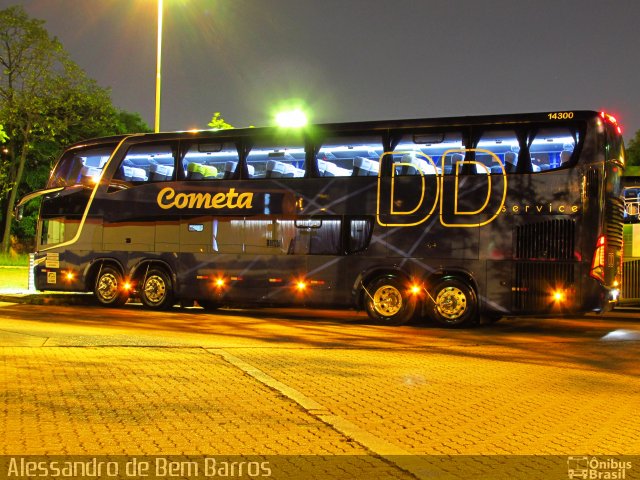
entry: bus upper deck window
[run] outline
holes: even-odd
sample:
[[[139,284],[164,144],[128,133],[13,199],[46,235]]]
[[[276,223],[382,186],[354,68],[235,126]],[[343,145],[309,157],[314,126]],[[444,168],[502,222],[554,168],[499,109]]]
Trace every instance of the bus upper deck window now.
[[[475,155],[475,161],[480,163],[479,168],[475,170],[479,173],[484,173],[487,169],[491,174],[512,173],[516,171],[520,149],[519,141],[514,130],[489,130],[482,133],[477,145]],[[485,168],[482,168],[483,164]]]
[[[453,174],[455,167],[455,155],[464,151],[462,132],[424,132],[403,134],[393,152],[392,157],[396,175],[416,175]]]
[[[382,137],[375,135],[354,135],[352,136],[338,136],[326,138],[316,155],[319,176],[324,177],[371,176],[377,176],[380,168],[380,159],[383,152]]]
[[[149,182],[169,181],[175,178],[175,168],[174,151],[172,145],[163,143],[151,143],[147,144],[134,145],[130,148],[118,168],[113,178],[127,183],[134,184]]]
[[[235,172],[236,167],[239,161],[239,156],[235,143],[231,142],[212,142],[209,140],[205,142],[195,143],[189,147],[182,161],[182,166],[185,178],[188,180],[213,180],[227,178],[231,178]]]
[[[576,132],[566,127],[553,127],[549,128],[544,128],[537,131],[531,143],[530,150],[533,168],[534,172],[539,171],[545,171],[559,169],[569,164],[573,159],[573,154],[578,140]]]
[[[253,146],[246,159],[247,169],[246,175],[250,178],[301,178],[305,176],[305,149],[302,141],[286,142],[273,139],[260,142]]]

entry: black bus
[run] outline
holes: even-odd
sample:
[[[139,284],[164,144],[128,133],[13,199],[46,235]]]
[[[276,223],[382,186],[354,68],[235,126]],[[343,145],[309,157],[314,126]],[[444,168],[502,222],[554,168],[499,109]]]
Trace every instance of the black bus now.
[[[41,195],[34,283],[39,290],[93,291],[100,304],[116,307],[135,295],[149,308],[167,308],[178,302],[196,302],[205,309],[236,305],[298,305],[364,308],[374,320],[397,325],[421,315],[448,327],[476,323],[480,314],[495,318],[503,315],[581,312],[606,309],[616,298],[621,279],[623,213],[620,180],[624,165],[624,145],[617,121],[608,114],[588,111],[562,111],[541,113],[311,125],[300,129],[260,128],[128,135],[90,140],[70,146],[61,155],[44,190],[26,196],[21,203]]]

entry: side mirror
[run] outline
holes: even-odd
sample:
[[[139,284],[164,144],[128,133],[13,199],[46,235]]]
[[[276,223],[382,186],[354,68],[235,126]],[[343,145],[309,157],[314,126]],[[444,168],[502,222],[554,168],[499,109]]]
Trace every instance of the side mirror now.
[[[21,221],[23,218],[24,211],[24,207],[23,205],[19,205],[16,209],[14,215],[17,221]]]

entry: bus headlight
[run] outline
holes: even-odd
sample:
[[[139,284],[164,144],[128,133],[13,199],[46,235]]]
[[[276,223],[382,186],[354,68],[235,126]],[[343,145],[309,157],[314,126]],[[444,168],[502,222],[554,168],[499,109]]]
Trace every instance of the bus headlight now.
[[[616,288],[615,288],[609,291],[610,298],[611,303],[612,302],[616,302],[619,300],[620,294],[620,290]]]

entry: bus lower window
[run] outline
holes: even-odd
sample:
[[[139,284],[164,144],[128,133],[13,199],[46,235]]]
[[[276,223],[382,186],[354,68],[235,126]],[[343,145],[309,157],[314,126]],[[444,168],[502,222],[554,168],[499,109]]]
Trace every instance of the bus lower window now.
[[[323,219],[310,219],[306,220],[294,220],[296,231],[295,236],[291,241],[288,252],[290,254],[334,255],[339,254],[340,248],[341,220]]]
[[[350,219],[348,253],[357,253],[366,250],[369,244],[372,232],[373,220],[371,219]]]
[[[60,243],[64,240],[65,230],[65,226],[64,219],[60,218],[56,218],[54,219],[44,219],[42,222],[41,241],[41,245],[48,245],[53,244]]]

